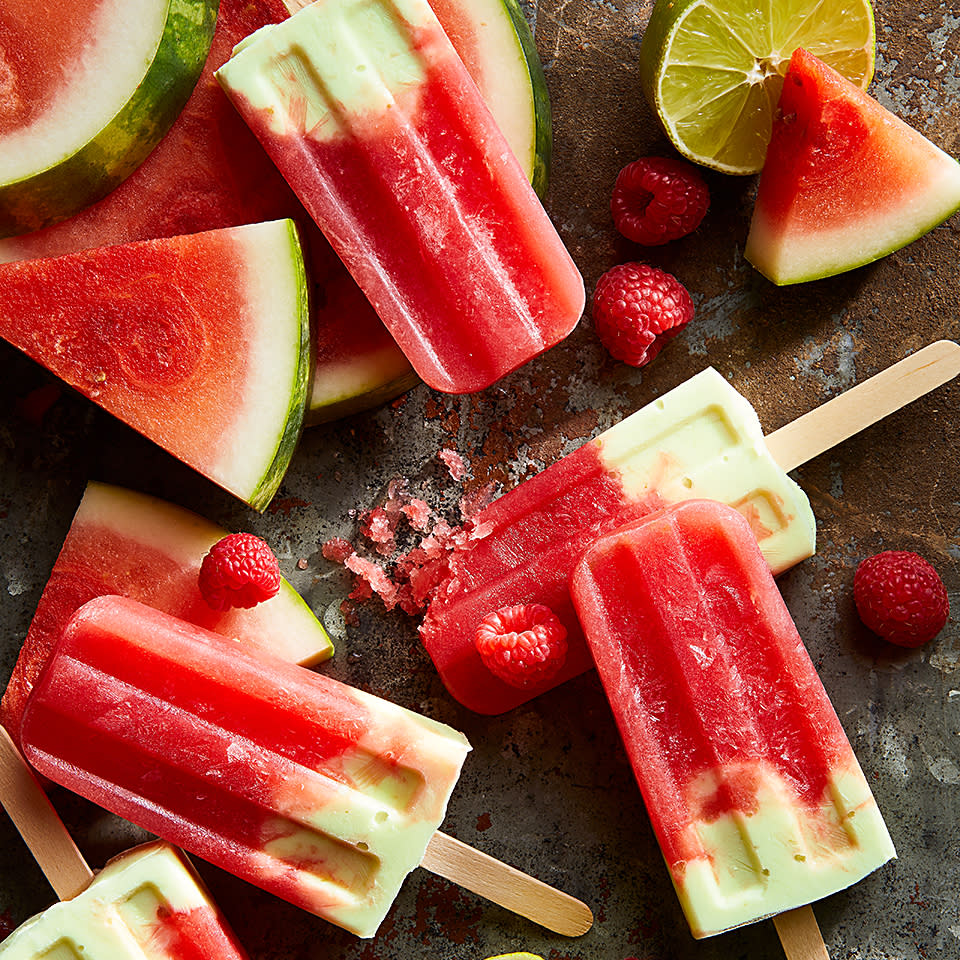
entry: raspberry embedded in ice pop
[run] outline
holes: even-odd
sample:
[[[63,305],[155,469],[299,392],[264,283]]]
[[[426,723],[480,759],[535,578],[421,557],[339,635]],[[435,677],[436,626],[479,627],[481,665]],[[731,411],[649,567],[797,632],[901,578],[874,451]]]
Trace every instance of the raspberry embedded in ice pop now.
[[[691,501],[673,506],[602,537],[588,549],[571,577],[571,592],[675,886],[694,936],[706,936],[804,905],[853,884],[896,855],[873,796],[747,522],[739,513],[715,501]]]
[[[246,955],[182,853],[160,841],[139,846],[112,859],[81,894],[56,904],[22,924],[0,946],[1,960],[76,960],[246,960]]]
[[[241,43],[216,75],[235,105],[325,234],[418,373],[432,388],[457,393],[481,390],[563,339],[576,325],[585,304],[582,278],[426,0],[319,0],[281,24],[263,28]]]
[[[103,596],[84,605],[72,618],[29,700],[21,728],[26,757],[42,774],[174,843],[360,936],[373,936],[407,873],[417,866],[441,820],[469,746],[462,735],[438,722],[124,598]]]
[[[420,635],[448,690],[463,704],[481,713],[501,713],[593,666],[568,594],[568,577],[582,552],[598,535],[670,503],[697,497],[710,497],[733,505],[747,517],[772,569],[778,573],[815,552],[815,521],[805,494],[774,461],[765,444],[760,423],[751,405],[717,372],[709,367],[490,504],[474,518],[477,528],[491,527],[492,533],[452,552],[448,576],[433,598]],[[563,669],[548,679],[521,689],[506,684],[485,667],[473,643],[478,625],[490,612],[519,604],[543,604],[553,610],[567,629],[568,653]]]

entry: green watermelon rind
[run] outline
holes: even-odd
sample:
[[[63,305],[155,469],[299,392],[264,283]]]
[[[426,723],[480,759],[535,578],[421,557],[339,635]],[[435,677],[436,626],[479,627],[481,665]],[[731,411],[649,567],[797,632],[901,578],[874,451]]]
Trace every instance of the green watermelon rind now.
[[[532,145],[533,155],[529,163],[522,163],[535,191],[541,199],[545,197],[549,183],[550,166],[552,158],[552,110],[544,71],[530,27],[518,0],[500,0],[514,28],[531,90],[534,132]]]
[[[218,0],[171,0],[163,34],[148,69],[122,109],[96,135],[73,154],[32,175],[0,185],[0,238],[37,230],[64,219],[103,198],[139,166],[173,124],[192,93],[209,52],[217,18]]]
[[[314,405],[312,402],[305,416],[304,425],[308,427],[326,423],[358,413],[387,402],[410,390],[422,382],[412,369],[409,373],[367,388],[360,388],[362,392],[344,395],[336,399],[325,399]]]
[[[291,263],[294,270],[295,297],[299,320],[298,357],[294,369],[287,412],[282,431],[278,439],[274,456],[255,487],[244,499],[254,509],[261,512],[266,508],[277,491],[288,468],[303,428],[314,369],[313,350],[314,338],[310,321],[309,284],[299,235],[295,222],[286,219],[285,224],[291,250]]]

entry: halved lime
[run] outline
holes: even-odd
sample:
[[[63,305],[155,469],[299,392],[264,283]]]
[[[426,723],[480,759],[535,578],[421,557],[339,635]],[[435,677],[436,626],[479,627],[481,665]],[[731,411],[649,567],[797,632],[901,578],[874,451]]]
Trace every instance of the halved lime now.
[[[732,174],[752,174],[762,169],[773,117],[791,55],[801,46],[865,89],[874,75],[875,33],[873,13],[869,0],[657,0],[639,50],[640,81],[670,140],[683,155],[696,162]]]

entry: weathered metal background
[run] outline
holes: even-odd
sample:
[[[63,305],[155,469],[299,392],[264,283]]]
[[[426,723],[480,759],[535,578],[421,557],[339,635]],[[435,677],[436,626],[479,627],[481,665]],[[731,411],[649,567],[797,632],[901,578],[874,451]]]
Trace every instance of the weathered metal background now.
[[[586,318],[566,343],[481,395],[455,398],[417,387],[395,404],[306,432],[282,491],[266,516],[256,516],[76,395],[64,394],[38,424],[25,417],[20,400],[49,378],[10,347],[0,344],[0,566],[5,592],[0,623],[0,683],[5,681],[87,479],[101,479],[162,496],[230,527],[261,533],[277,548],[285,572],[337,636],[338,653],[322,670],[463,729],[474,746],[445,821],[445,831],[583,898],[598,916],[592,932],[576,941],[553,936],[420,870],[410,877],[378,938],[364,943],[212,868],[201,868],[254,959],[468,960],[525,948],[552,960],[761,960],[783,956],[769,921],[701,943],[690,939],[597,678],[588,674],[500,718],[470,715],[447,695],[417,640],[414,620],[366,605],[357,626],[345,627],[337,607],[350,588],[343,570],[321,558],[320,545],[331,536],[356,536],[355,511],[380,504],[391,478],[407,477],[415,493],[455,519],[458,496],[491,481],[503,490],[710,363],[754,403],[768,431],[934,339],[960,337],[960,218],[876,264],[839,277],[781,290],[766,282],[742,260],[754,181],[708,174],[713,205],[697,235],[647,254],[616,235],[606,207],[612,182],[624,162],[669,149],[638,89],[635,59],[650,3],[546,0],[529,11],[554,98],[555,154],[549,209],[591,287],[614,263],[644,257],[676,273],[693,293],[698,317],[650,367],[638,371],[609,360]],[[960,957],[960,639],[955,621],[923,651],[902,651],[884,645],[858,624],[850,596],[856,561],[883,548],[917,549],[939,568],[959,612],[960,500],[957,476],[960,384],[951,384],[797,471],[819,521],[819,552],[779,582],[887,819],[901,858],[858,885],[817,904],[816,913],[835,960],[901,960]],[[879,1],[876,97],[950,153],[960,154],[960,11],[952,3]],[[0,923],[6,929],[47,905],[53,896],[10,823],[0,816]],[[60,791],[53,799],[95,865],[139,838],[135,830]],[[470,465],[467,480],[457,485],[435,455],[442,446],[458,450]]]

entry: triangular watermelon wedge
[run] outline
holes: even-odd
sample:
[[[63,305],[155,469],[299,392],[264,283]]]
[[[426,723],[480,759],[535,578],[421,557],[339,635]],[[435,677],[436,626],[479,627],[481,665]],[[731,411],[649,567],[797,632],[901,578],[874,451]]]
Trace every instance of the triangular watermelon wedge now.
[[[900,248],[932,229],[960,208],[960,164],[849,81],[804,49],[794,51],[785,80],[759,185],[755,208],[745,251],[746,259],[773,282],[783,285],[834,275],[873,261]]]
[[[302,425],[312,364],[305,270],[296,229],[291,219],[99,248],[53,258],[0,264],[0,335],[76,389],[257,510],[268,505],[287,468]]]
[[[285,579],[278,595],[252,608],[234,608],[224,612],[211,610],[199,592],[198,575],[204,555],[227,531],[189,511],[153,497],[103,483],[90,482],[86,490],[41,597],[0,705],[0,721],[17,740],[20,721],[27,699],[68,620],[78,608],[92,598],[114,593],[136,600],[292,662],[313,666],[333,655],[333,643],[306,603]]]

